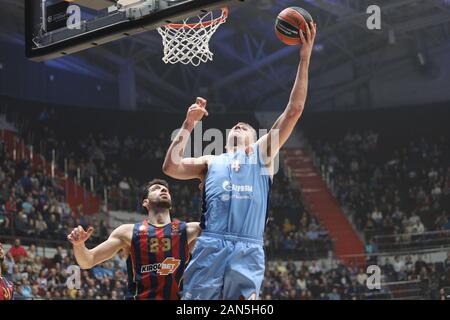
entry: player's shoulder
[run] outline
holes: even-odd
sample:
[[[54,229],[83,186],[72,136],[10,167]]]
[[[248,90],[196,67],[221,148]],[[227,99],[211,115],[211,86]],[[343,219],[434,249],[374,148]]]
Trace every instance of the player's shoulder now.
[[[128,230],[133,229],[136,224],[132,224],[131,223],[127,224],[123,224],[117,227],[116,230]]]
[[[170,224],[172,225],[172,229],[177,227],[175,226],[178,226],[180,228],[185,228],[191,223],[184,220],[176,219],[174,219]]]
[[[200,225],[200,222],[185,222],[186,224],[186,226],[196,226]]]
[[[205,155],[201,157],[200,158],[204,164],[209,165],[214,159],[218,157],[219,156],[213,155]]]
[[[123,224],[114,229],[114,230],[112,234],[114,235],[121,236],[129,236],[132,234],[135,224]]]
[[[204,161],[206,165],[207,168],[209,169],[211,165],[216,164],[220,164],[227,163],[228,159],[228,155],[227,152],[224,152],[224,153],[217,155],[206,155],[202,157],[204,157]]]
[[[124,224],[119,226],[112,232],[110,237],[118,239],[123,243],[127,245],[127,246],[131,245],[131,242],[133,238],[134,228],[135,224]]]
[[[200,231],[201,229],[201,227],[200,222],[187,222],[186,224],[186,228],[188,232]]]

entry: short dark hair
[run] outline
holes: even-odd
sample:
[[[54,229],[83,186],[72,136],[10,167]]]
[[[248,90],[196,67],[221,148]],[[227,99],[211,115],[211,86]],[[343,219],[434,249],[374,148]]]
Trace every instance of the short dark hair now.
[[[142,201],[143,201],[148,198],[149,188],[154,185],[159,184],[157,185],[161,185],[169,189],[169,185],[168,182],[162,179],[153,179],[145,185],[142,191]]]

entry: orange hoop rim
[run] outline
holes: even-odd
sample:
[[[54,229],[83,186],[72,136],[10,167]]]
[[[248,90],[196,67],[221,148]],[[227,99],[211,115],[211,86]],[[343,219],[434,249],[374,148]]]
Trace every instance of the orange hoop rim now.
[[[223,14],[219,17],[209,21],[203,22],[186,24],[176,23],[167,24],[165,27],[173,29],[194,28],[207,27],[218,22],[221,23],[225,22],[228,17],[229,13],[229,11],[228,7],[221,7],[222,13]],[[212,10],[209,11],[212,12]]]

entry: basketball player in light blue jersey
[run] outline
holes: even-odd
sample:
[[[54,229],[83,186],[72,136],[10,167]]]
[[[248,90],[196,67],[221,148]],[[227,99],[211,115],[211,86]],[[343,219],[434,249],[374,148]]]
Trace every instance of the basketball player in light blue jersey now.
[[[183,180],[200,179],[203,185],[204,205],[202,224],[203,231],[197,242],[192,254],[192,258],[184,274],[184,282],[183,299],[188,300],[232,299],[258,299],[264,275],[265,265],[265,256],[263,246],[263,239],[267,218],[269,195],[274,169],[274,159],[293,131],[303,112],[307,95],[309,65],[317,27],[311,22],[305,37],[301,34],[303,44],[300,50],[300,61],[297,75],[287,107],[267,135],[256,141],[256,132],[250,125],[240,122],[231,129],[227,138],[226,153],[219,156],[208,155],[197,158],[183,158],[188,139],[195,126],[204,116],[208,116],[205,99],[199,98],[188,110],[187,117],[169,149],[163,167],[164,172],[173,178]]]

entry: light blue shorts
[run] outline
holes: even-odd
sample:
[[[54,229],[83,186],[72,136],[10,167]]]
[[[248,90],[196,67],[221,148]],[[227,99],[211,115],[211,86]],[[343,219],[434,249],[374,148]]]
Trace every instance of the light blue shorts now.
[[[217,234],[204,231],[197,241],[192,255],[192,259],[185,270],[182,298],[184,300],[237,300],[258,299],[264,275],[265,267],[265,256],[262,240],[242,237],[226,234]]]

